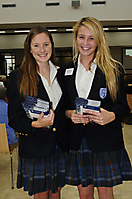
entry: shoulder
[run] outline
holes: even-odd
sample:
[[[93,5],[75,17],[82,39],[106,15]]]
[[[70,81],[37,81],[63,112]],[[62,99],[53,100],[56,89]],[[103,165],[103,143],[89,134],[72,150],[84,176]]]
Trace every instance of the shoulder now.
[[[67,64],[63,66],[62,66],[60,70],[62,74],[65,74],[65,71],[68,69],[72,69],[76,68],[77,64],[78,63],[74,63],[73,61],[71,62],[70,62]]]
[[[64,69],[65,68],[75,67],[76,65],[73,61],[71,62],[70,62],[64,65]]]
[[[123,76],[125,72],[125,70],[123,66],[124,65],[118,64],[118,69]]]
[[[124,79],[125,70],[122,64],[118,63],[117,64],[117,69],[116,76],[118,80],[120,79]]]
[[[18,79],[21,75],[22,77],[22,70],[19,68],[14,70],[10,73],[9,78],[9,79],[13,78],[17,78],[18,76]]]
[[[10,90],[14,90],[19,87],[20,79],[21,81],[22,74],[20,69],[16,69],[12,71],[9,76],[9,83],[7,89],[7,93],[11,92],[10,91]]]
[[[0,106],[3,107],[3,106],[7,107],[8,105],[4,100],[0,99]]]

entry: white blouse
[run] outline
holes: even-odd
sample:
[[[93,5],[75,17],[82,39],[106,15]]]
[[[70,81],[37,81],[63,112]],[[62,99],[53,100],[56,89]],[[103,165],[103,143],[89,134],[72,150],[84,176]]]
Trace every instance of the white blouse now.
[[[75,81],[76,87],[79,97],[86,98],[87,98],[90,92],[94,77],[97,66],[95,63],[95,59],[94,61],[91,65],[91,70],[87,71],[86,71],[85,67],[81,64],[80,60],[80,56],[79,54],[78,61],[78,65],[76,75],[76,79]]]
[[[50,60],[49,62],[50,70],[50,87],[47,80],[47,79],[39,73],[40,76],[44,86],[47,92],[51,102],[52,102],[52,106],[53,110],[55,110],[59,102],[62,95],[62,91],[56,77],[57,71],[58,66],[57,69]]]

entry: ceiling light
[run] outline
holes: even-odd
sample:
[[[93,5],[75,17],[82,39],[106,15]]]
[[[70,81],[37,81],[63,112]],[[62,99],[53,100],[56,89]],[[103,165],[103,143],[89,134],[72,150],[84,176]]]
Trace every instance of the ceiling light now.
[[[109,30],[109,28],[103,28],[103,30]]]
[[[66,31],[73,31],[73,29],[66,29]]]
[[[123,27],[125,28],[121,27],[123,28],[118,28],[118,30],[131,30],[132,28],[132,27]]]
[[[0,31],[0,34],[5,33],[5,31]]]
[[[57,31],[57,29],[48,29],[49,32],[53,32]]]
[[[13,32],[17,33],[28,33],[30,31],[28,30],[17,30]]]

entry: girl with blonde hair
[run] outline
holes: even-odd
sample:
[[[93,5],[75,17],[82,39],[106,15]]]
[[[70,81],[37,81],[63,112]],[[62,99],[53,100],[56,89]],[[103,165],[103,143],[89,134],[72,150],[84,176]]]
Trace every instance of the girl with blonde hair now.
[[[125,149],[122,131],[122,124],[124,116],[128,114],[130,110],[126,98],[124,79],[124,71],[122,65],[117,61],[112,58],[101,23],[96,19],[92,17],[85,17],[80,19],[73,28],[74,33],[73,52],[73,61],[62,68],[63,78],[66,92],[67,106],[66,115],[69,121],[70,133],[70,152],[68,157],[68,161],[66,177],[66,183],[72,185],[78,186],[79,194],[81,199],[94,199],[94,187],[97,187],[99,196],[100,199],[114,199],[113,190],[113,186],[123,183],[124,180],[132,180],[132,169],[129,158]],[[92,110],[87,110],[84,115],[76,112],[75,100],[78,97],[90,100],[96,100],[101,102],[100,111],[96,112]]]

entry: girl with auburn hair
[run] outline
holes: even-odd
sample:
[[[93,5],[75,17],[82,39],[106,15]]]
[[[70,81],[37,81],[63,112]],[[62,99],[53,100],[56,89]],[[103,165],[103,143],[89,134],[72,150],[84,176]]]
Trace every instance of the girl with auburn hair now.
[[[73,28],[74,33],[73,50],[73,61],[62,68],[63,80],[65,85],[67,106],[66,115],[67,116],[70,129],[70,151],[68,157],[68,161],[66,177],[66,184],[74,185],[78,186],[79,194],[81,199],[94,199],[94,187],[97,187],[98,193],[100,199],[114,199],[113,190],[113,186],[123,183],[124,180],[132,180],[132,169],[128,155],[125,149],[122,131],[122,124],[124,116],[128,114],[130,110],[126,98],[124,79],[124,71],[122,65],[117,61],[112,58],[101,23],[96,18],[90,17],[85,17],[80,19]],[[85,115],[76,113],[76,106],[75,101],[76,97],[83,98],[89,100],[101,101],[100,109],[98,112],[93,110],[85,110]]]
[[[10,75],[9,83],[7,91],[7,95],[9,103],[8,109],[9,121],[10,126],[16,130],[19,134],[19,158],[18,169],[17,188],[21,188],[24,187],[24,191],[27,191],[30,196],[34,195],[34,199],[60,199],[60,190],[65,184],[66,160],[66,151],[68,151],[68,134],[64,106],[65,99],[63,83],[61,77],[59,67],[56,66],[54,62],[54,43],[51,34],[44,27],[38,26],[31,29],[25,40],[24,47],[24,53],[25,51],[24,59],[20,67],[12,72]],[[52,105],[49,116],[45,117],[42,111],[37,120],[29,118],[23,108],[22,104],[27,95],[47,101]]]

